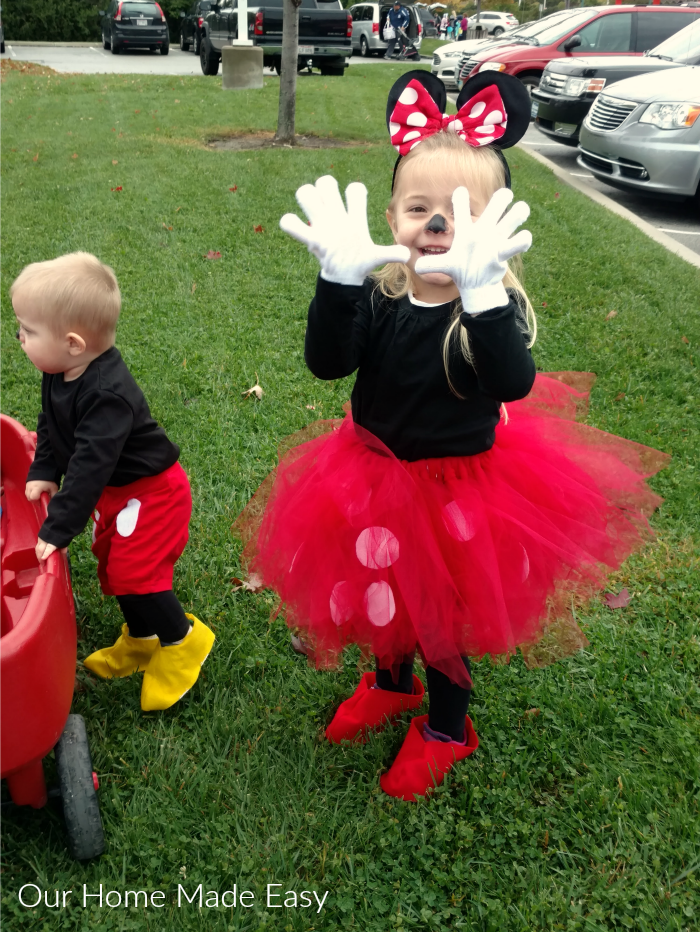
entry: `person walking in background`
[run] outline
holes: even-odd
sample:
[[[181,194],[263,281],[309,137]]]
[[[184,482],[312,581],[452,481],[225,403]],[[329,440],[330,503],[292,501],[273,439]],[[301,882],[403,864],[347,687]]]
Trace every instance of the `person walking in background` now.
[[[388,17],[389,22],[394,31],[394,36],[388,40],[388,46],[384,58],[388,59],[392,58],[395,47],[398,41],[400,52],[407,43],[405,36],[402,31],[407,34],[410,21],[410,15],[407,8],[403,7],[399,0],[395,0],[392,8],[389,12]]]
[[[447,31],[449,26],[449,18],[446,12],[445,12],[442,17],[440,24],[440,35],[441,39],[445,39],[447,35]]]
[[[468,25],[469,21],[467,16],[465,12],[462,18],[460,24],[461,31],[459,37],[460,41],[466,40],[467,36]]]

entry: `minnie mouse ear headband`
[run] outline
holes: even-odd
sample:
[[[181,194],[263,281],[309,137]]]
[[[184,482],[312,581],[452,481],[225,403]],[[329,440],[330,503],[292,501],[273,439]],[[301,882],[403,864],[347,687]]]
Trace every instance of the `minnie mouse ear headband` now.
[[[442,130],[454,132],[468,145],[479,147],[487,145],[495,149],[503,162],[506,175],[506,186],[510,188],[510,171],[501,150],[515,145],[526,132],[530,119],[530,102],[528,93],[523,84],[513,76],[491,71],[476,75],[466,82],[457,100],[458,113],[453,116],[445,116],[447,97],[444,84],[428,71],[414,70],[404,74],[393,86],[389,94],[386,113],[387,125],[392,143],[399,153],[392,181],[392,191],[400,159],[426,138]]]

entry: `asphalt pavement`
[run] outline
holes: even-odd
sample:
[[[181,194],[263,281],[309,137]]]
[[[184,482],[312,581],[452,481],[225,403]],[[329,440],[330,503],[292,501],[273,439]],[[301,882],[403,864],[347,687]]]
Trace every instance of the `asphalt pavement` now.
[[[116,56],[97,43],[88,47],[49,45],[14,45],[6,43],[6,51],[1,57],[32,62],[50,67],[59,72],[95,74],[102,73],[139,74],[156,74],[172,76],[202,76],[199,60],[192,52],[183,52],[172,45],[168,57],[144,50],[133,50]],[[521,143],[527,148],[536,151],[571,175],[623,206],[659,230],[700,255],[700,218],[695,207],[689,202],[675,202],[643,196],[614,188],[600,181],[576,162],[577,148],[556,142],[542,134],[532,123]],[[382,58],[363,59],[355,56],[350,59],[350,65],[363,64],[382,65]],[[265,73],[270,76],[276,74],[266,68]]]

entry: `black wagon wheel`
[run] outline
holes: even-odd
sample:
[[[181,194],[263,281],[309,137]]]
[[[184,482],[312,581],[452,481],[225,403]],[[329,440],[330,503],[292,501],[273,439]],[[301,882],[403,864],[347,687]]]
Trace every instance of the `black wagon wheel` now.
[[[106,848],[84,719],[79,715],[69,715],[62,734],[54,750],[58,774],[65,821],[72,855],[76,860],[85,860],[100,856]]]

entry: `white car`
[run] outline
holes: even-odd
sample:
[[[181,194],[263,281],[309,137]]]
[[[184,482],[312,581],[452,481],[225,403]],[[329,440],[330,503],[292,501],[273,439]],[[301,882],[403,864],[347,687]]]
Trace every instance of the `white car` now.
[[[448,43],[435,50],[432,61],[431,72],[444,82],[446,87],[456,87],[456,79],[458,74],[460,57],[466,52],[475,52],[490,43],[492,39],[473,39]]]
[[[479,26],[487,31],[488,35],[496,37],[519,26],[519,22],[513,14],[502,12],[491,11],[487,12],[482,12],[477,15],[469,17],[469,29],[473,29]]]

